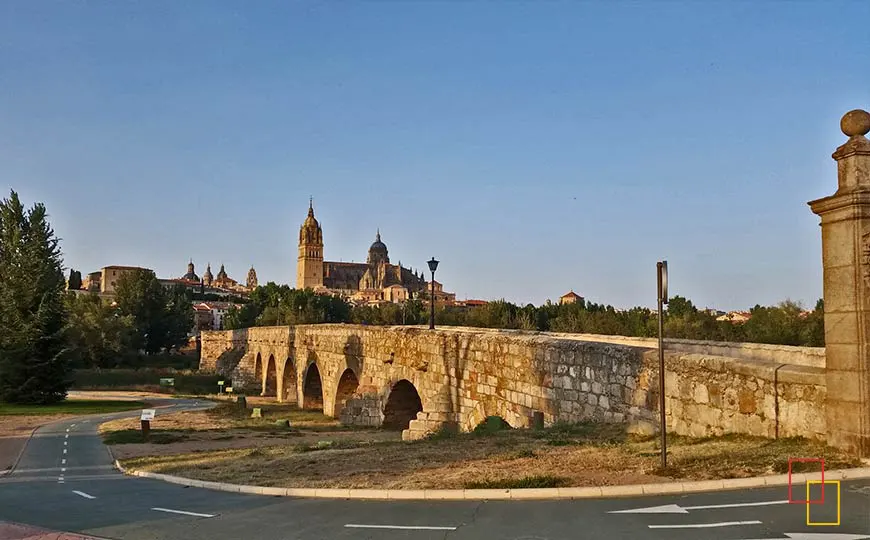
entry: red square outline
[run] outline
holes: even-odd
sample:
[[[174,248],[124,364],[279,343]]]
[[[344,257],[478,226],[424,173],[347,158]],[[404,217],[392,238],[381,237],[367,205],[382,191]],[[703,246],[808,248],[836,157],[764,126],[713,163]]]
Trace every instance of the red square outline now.
[[[788,504],[824,504],[824,458],[788,458]],[[821,499],[817,501],[811,500],[796,500],[792,498],[792,464],[796,462],[819,462],[821,465]]]

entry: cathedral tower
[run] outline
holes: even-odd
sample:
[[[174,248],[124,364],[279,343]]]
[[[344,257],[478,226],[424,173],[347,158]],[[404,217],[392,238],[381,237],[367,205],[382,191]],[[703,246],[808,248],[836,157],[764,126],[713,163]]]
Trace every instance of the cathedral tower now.
[[[314,216],[313,207],[313,201],[310,201],[308,214],[300,229],[299,236],[296,289],[315,288],[323,286],[323,240],[321,227]]]

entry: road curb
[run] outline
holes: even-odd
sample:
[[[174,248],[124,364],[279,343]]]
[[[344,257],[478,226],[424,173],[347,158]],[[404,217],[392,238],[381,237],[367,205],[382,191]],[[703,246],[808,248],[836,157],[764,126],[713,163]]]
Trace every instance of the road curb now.
[[[0,477],[12,474],[15,470],[20,462],[26,449],[33,437],[35,433],[41,426],[35,426],[31,431],[27,439],[22,446],[15,460],[10,468],[4,471],[0,471]]]
[[[631,485],[556,488],[492,489],[420,490],[340,489],[304,488],[282,488],[242,485],[195,480],[177,476],[126,469],[115,459],[115,467],[126,475],[157,480],[180,485],[228,492],[306,498],[340,499],[391,500],[553,500],[628,497],[722,491],[788,485],[790,479],[788,474],[747,478]],[[849,480],[870,478],[870,467],[825,471],[824,480]],[[791,481],[796,484],[802,484],[809,480],[821,480],[822,474],[818,473],[791,474]]]

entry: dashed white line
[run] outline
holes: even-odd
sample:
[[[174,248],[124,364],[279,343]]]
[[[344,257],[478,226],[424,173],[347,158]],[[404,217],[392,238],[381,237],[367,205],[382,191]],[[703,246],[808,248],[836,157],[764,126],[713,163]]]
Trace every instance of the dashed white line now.
[[[94,496],[81,491],[73,490],[73,493],[78,495],[87,499],[96,499],[96,497]]]
[[[165,508],[155,507],[152,510],[170,513],[172,513],[192,516],[199,517],[203,517],[208,518],[215,517],[215,515],[177,510],[169,509]]]
[[[654,529],[671,529],[694,528],[712,528],[732,526],[762,524],[762,522],[757,520],[751,521],[741,521],[723,522],[713,523],[691,524],[669,525],[648,525],[649,528]]]
[[[443,526],[414,526],[392,525],[380,525],[358,524],[345,524],[344,528],[384,529],[405,530],[435,530],[452,531],[457,529],[457,527]]]
[[[65,449],[67,448],[63,449],[63,454],[67,454],[67,449]]]
[[[66,464],[66,459],[62,459],[62,465]]]
[[[67,446],[68,445],[68,441],[64,441],[64,446]]]
[[[68,439],[69,438],[69,434],[68,433],[65,435],[65,439]]]
[[[65,466],[64,468],[61,468],[61,472],[65,472],[66,470]]]

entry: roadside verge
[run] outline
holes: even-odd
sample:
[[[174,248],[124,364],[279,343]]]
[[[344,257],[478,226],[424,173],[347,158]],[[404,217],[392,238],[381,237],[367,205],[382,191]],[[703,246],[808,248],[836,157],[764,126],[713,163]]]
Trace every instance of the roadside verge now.
[[[613,486],[549,488],[501,489],[409,490],[288,488],[253,486],[204,481],[151,472],[126,469],[116,460],[115,467],[126,475],[154,479],[185,486],[239,493],[306,498],[388,500],[504,500],[613,498],[620,497],[706,492],[789,485],[789,474],[732,479]],[[824,480],[870,479],[870,467],[825,471]],[[802,484],[809,480],[821,480],[822,472],[812,473],[791,474],[791,482]]]

